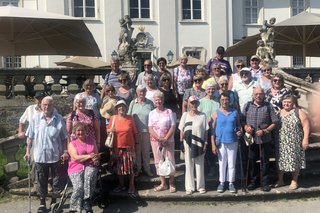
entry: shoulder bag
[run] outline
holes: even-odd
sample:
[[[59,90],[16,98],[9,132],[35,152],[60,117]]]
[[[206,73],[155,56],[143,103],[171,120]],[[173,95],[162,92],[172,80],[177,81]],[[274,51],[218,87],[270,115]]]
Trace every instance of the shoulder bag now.
[[[107,137],[105,142],[105,146],[111,148],[113,147],[114,139],[114,132],[109,132],[108,136]],[[112,125],[111,128],[114,128],[115,124],[116,117],[115,115],[112,121]]]

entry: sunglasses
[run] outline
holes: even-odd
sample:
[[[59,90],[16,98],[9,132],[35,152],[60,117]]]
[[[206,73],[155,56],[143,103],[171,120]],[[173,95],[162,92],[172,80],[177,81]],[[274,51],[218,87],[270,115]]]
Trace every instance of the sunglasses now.
[[[151,67],[153,65],[148,64],[144,64],[144,67]]]
[[[236,65],[237,68],[242,68],[246,66],[243,65]]]
[[[242,73],[239,75],[244,76],[248,76],[250,74],[248,73]]]
[[[169,83],[170,79],[164,79],[161,81],[165,81],[163,82],[168,81]]]
[[[273,82],[281,82],[281,80],[279,79],[274,79]]]
[[[128,80],[124,79],[119,79],[119,82],[126,82]]]
[[[201,83],[203,81],[201,80],[194,80],[195,83]]]
[[[271,69],[266,69],[262,71],[265,72],[269,71],[269,72],[273,70]]]
[[[221,83],[223,84],[219,84],[222,86],[228,86],[228,83]]]

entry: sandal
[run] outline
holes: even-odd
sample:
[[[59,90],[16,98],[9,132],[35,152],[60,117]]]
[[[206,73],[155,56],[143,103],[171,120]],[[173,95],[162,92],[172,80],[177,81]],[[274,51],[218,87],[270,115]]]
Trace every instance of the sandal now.
[[[176,189],[174,185],[170,186],[169,187],[169,192],[171,193],[175,193],[176,191]]]
[[[294,182],[291,182],[290,187],[289,185],[289,190],[296,190],[298,188],[298,184]]]
[[[168,186],[164,185],[161,185],[154,187],[154,189],[155,192],[163,191],[168,189]]]

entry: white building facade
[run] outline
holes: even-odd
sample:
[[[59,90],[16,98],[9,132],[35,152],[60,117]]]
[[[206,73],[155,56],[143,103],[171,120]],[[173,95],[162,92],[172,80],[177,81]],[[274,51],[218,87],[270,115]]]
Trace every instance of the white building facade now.
[[[278,23],[300,12],[305,11],[316,13],[320,13],[320,0],[315,0],[0,0],[1,5],[11,4],[27,8],[84,18],[83,19],[93,35],[100,49],[102,55],[101,60],[110,61],[112,50],[117,50],[120,30],[119,19],[128,14],[132,19],[133,37],[142,41],[138,49],[139,66],[147,57],[155,61],[160,57],[165,57],[170,50],[174,53],[174,60],[179,58],[182,52],[207,62],[214,55],[217,47],[222,46],[227,48],[244,37],[258,33],[264,20],[268,20],[272,17],[276,17]],[[22,56],[17,59],[17,66],[28,67],[55,67],[55,62],[63,60],[66,56]],[[300,66],[304,62],[298,57],[276,56],[280,67]],[[320,67],[320,61],[316,58],[306,58],[306,67]],[[2,66],[5,67],[8,63],[8,58],[2,58]]]

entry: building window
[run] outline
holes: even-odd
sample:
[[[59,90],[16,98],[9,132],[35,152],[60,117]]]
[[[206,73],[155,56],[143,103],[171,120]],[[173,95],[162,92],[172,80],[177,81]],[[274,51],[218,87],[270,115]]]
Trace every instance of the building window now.
[[[258,22],[259,11],[260,9],[259,4],[259,0],[245,0],[245,23],[248,24],[257,24]]]
[[[130,11],[130,17],[133,18],[142,19],[146,19],[150,18],[150,0],[130,0],[130,7],[129,5]]]
[[[185,20],[198,20],[202,18],[201,15],[201,0],[182,0],[182,19]]]
[[[8,57],[4,57],[4,67],[7,68],[21,68],[21,56],[17,56],[13,57],[9,56]]]
[[[306,11],[309,6],[309,1],[307,0],[291,0],[292,16],[294,16],[304,11]]]
[[[5,1],[1,0],[1,6],[6,6],[10,4],[14,6],[17,6],[18,8],[18,1],[20,0],[3,0]]]
[[[292,59],[292,64],[294,68],[300,68],[304,66],[304,57],[300,56],[293,56]]]
[[[201,59],[201,51],[186,51],[186,55],[189,56],[193,57],[194,58]]]
[[[96,16],[95,0],[73,0],[73,16],[76,17],[92,18]]]

